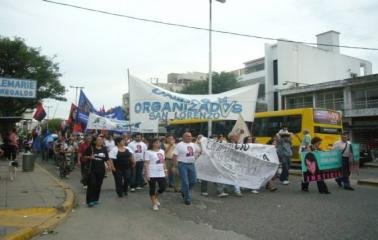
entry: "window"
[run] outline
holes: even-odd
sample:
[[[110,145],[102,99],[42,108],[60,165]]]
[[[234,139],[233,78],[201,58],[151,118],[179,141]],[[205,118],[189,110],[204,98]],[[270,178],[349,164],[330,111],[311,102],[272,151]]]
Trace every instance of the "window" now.
[[[357,89],[352,91],[352,101],[353,109],[359,109],[374,108],[378,108],[378,86],[369,86],[371,87],[360,88],[362,89]]]
[[[279,102],[278,96],[278,92],[274,92],[274,111],[277,111],[279,107],[278,104],[279,104],[278,100]]]
[[[258,94],[258,98],[263,99],[265,99],[265,84],[260,83],[259,85]]]
[[[344,101],[343,90],[339,89],[334,91],[324,92],[317,93],[315,97],[316,99],[316,106],[317,108],[321,108],[337,110],[342,110],[344,107]]]
[[[287,96],[286,99],[286,109],[306,108],[312,108],[313,106],[313,97],[311,93],[310,94],[302,95],[297,95]]]
[[[260,71],[264,70],[264,67],[265,69],[264,63],[262,63],[260,64],[248,67],[245,68],[245,74],[247,74]]]
[[[274,135],[280,131],[283,127],[287,127],[290,132],[295,133],[299,133],[301,132],[302,120],[302,116],[300,115],[294,115],[290,116],[283,116],[273,117],[259,118],[255,118],[255,120],[253,124],[253,132],[254,136],[259,137],[270,137]]]
[[[342,129],[340,128],[328,128],[320,127],[316,126],[314,129],[315,133],[324,134],[331,134],[340,135],[342,133]]]
[[[273,60],[273,83],[274,85],[278,85],[278,60]]]

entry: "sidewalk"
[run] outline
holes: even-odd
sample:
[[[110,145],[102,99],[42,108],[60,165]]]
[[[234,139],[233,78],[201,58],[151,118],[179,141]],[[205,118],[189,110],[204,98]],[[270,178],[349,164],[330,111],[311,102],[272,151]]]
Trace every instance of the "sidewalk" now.
[[[353,172],[351,176],[351,180],[355,183],[356,183],[360,185],[368,185],[378,187],[378,170],[376,164],[365,164],[365,166],[359,169],[358,174],[357,172]],[[301,170],[299,169],[290,169],[290,175],[297,176],[301,176],[302,174]]]
[[[11,181],[9,177],[8,161],[4,159],[0,159],[0,238],[9,239],[27,239],[57,224],[67,213],[71,211],[73,204],[73,194],[71,190],[36,163],[33,172],[22,172],[22,160],[20,155],[18,161],[20,165],[17,171],[17,175],[15,180]]]

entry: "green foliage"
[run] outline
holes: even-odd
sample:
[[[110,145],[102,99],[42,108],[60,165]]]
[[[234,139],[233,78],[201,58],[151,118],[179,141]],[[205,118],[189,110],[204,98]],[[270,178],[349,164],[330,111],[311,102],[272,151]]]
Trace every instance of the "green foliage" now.
[[[211,92],[215,93],[213,94],[220,93],[234,89],[240,87],[239,82],[238,83],[236,76],[232,73],[226,72],[216,73],[218,72],[213,72],[212,79],[212,83],[213,91]],[[195,81],[185,86],[181,92],[181,93],[188,94],[208,94],[208,80],[204,81]]]
[[[59,71],[58,63],[54,62],[54,58],[50,58],[41,54],[41,50],[37,48],[28,47],[25,43],[23,39],[19,38],[9,39],[11,38],[0,37],[0,76],[5,77],[37,80],[38,87],[37,90],[37,99],[0,98],[0,116],[19,116],[23,114],[25,110],[35,108],[37,102],[42,99],[49,98],[65,101],[66,100],[63,96],[65,92],[65,88],[59,81],[60,74]]]
[[[50,132],[60,131],[61,127],[61,125],[64,120],[59,118],[53,118],[55,119],[45,120],[41,126],[43,130],[47,129],[47,121],[48,123],[48,128]]]

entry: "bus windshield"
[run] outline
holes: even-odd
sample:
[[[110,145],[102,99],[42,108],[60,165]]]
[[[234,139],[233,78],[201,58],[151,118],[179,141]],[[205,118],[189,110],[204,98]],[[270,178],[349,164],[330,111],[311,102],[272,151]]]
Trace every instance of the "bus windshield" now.
[[[299,133],[301,132],[302,120],[302,116],[300,115],[290,115],[288,116],[277,116],[271,117],[255,118],[255,120],[253,124],[253,132],[254,136],[259,137],[270,137],[274,135],[278,132],[284,127],[287,127],[290,132],[295,133]]]

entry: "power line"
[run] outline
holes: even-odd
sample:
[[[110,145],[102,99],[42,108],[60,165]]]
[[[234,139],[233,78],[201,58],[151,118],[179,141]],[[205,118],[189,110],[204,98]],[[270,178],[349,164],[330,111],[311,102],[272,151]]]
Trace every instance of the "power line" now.
[[[198,30],[209,31],[209,29],[207,28],[187,25],[157,20],[138,17],[133,16],[110,12],[102,10],[95,9],[64,3],[48,0],[42,0],[42,1],[58,5],[74,8],[87,11],[99,13],[114,16],[135,20],[165,25]],[[220,30],[212,29],[211,31],[213,32],[230,35],[259,39],[273,41],[278,41],[291,43],[295,43],[319,46],[319,45],[324,46],[336,47],[352,49],[367,50],[372,50],[376,51],[378,48],[364,47],[342,45],[322,44],[310,42],[298,41],[284,39],[280,39],[271,37],[267,37],[249,34],[240,33]]]

